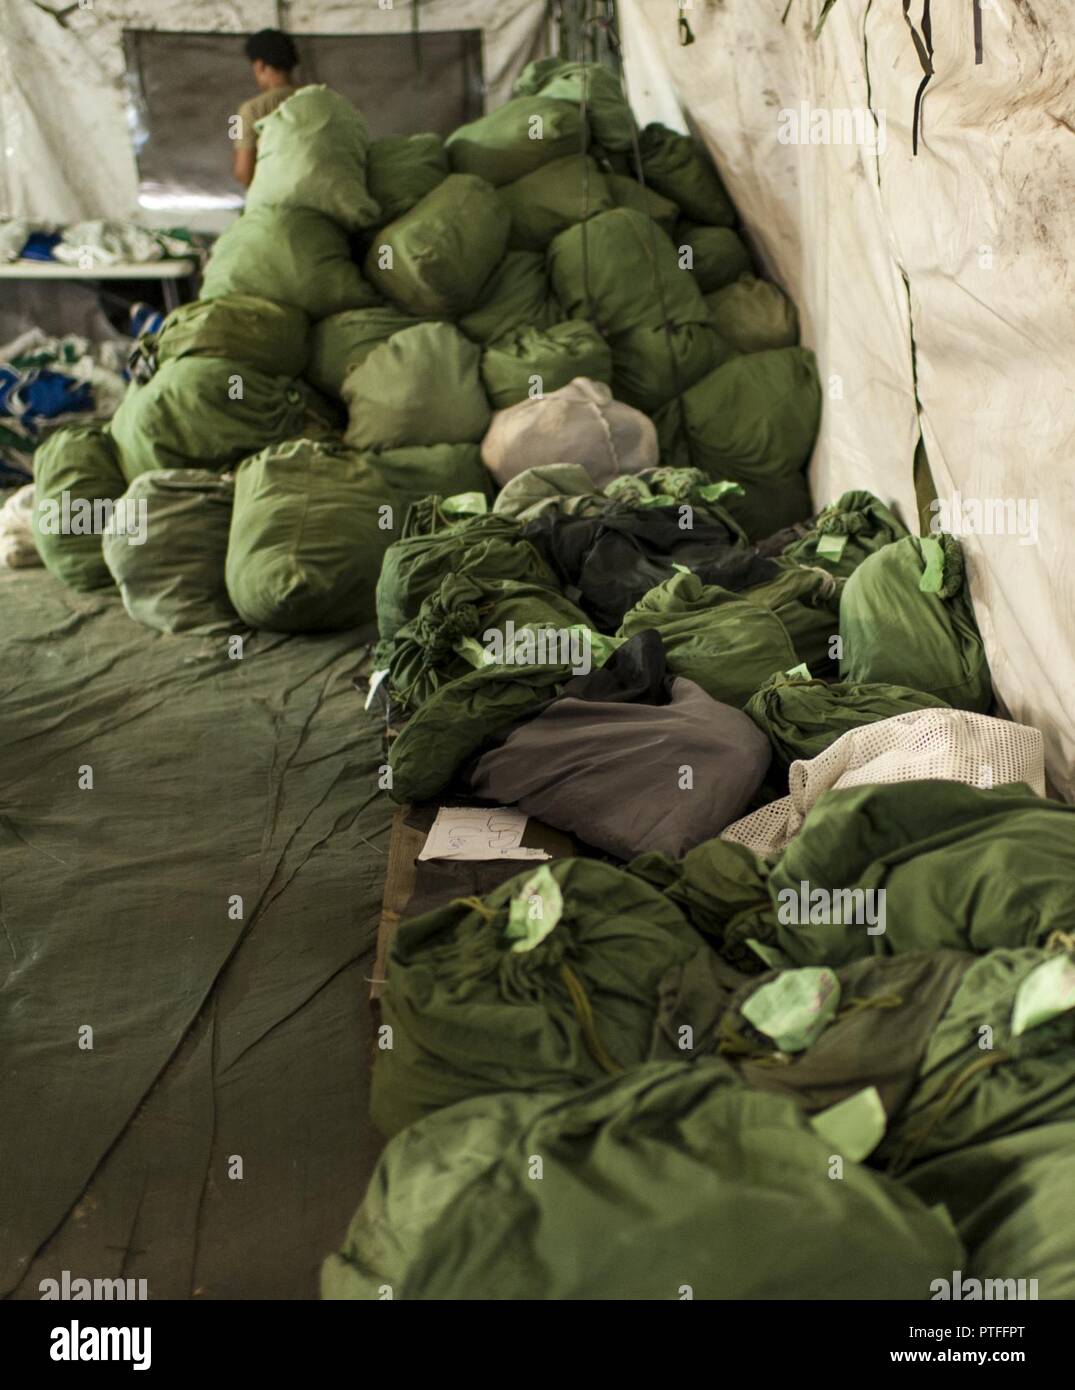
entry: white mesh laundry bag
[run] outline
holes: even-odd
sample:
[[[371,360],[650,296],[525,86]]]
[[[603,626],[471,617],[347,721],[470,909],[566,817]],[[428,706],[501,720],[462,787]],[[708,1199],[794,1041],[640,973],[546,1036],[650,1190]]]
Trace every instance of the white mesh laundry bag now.
[[[727,826],[720,838],[742,844],[759,855],[778,854],[798,832],[811,808],[825,791],[862,785],[926,779],[951,780],[982,787],[1025,781],[1039,795],[1045,796],[1043,736],[1038,729],[959,709],[931,708],[906,713],[848,731],[814,759],[793,761],[789,771],[789,795]]]
[[[579,376],[563,388],[495,412],[480,449],[483,462],[500,487],[528,468],[567,462],[582,465],[588,472],[599,489],[621,473],[638,473],[657,465],[659,453],[656,428],[651,420],[639,410],[614,400],[608,385]]]
[[[43,565],[34,540],[32,525],[32,516],[34,504],[34,486],[30,482],[9,495],[0,510],[0,565],[11,568],[35,567]]]

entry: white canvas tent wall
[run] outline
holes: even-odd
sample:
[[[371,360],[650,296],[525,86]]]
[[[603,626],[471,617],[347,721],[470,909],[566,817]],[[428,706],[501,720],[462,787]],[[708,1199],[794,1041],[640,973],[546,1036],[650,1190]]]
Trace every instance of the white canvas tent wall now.
[[[911,154],[911,114],[922,71],[900,0],[834,0],[819,37],[812,34],[824,0],[793,0],[787,24],[779,22],[786,0],[619,0],[629,85],[639,118],[679,124],[683,114],[712,151],[762,257],[799,305],[805,342],[817,351],[827,401],[811,476],[819,505],[849,488],[869,487],[915,522],[914,453],[921,436],[940,497],[1037,501],[1038,542],[1023,546],[1014,535],[964,537],[974,599],[998,692],[1014,717],[1046,733],[1050,777],[1063,794],[1075,797],[1075,585],[1068,537],[1075,522],[1075,326],[1069,214],[1075,197],[1075,41],[1067,0],[981,0],[983,62],[975,64],[972,0],[947,0],[933,7],[934,75],[925,93],[920,151]],[[123,108],[121,31],[126,27],[243,32],[282,22],[293,32],[405,32],[411,25],[411,4],[322,0],[144,0],[0,0],[0,214],[58,219],[135,215],[137,176]],[[506,98],[514,75],[540,45],[545,0],[422,0],[423,28],[482,27],[488,106]],[[885,145],[782,144],[780,111],[873,109],[884,117]],[[680,46],[679,17],[691,26],[696,42]],[[912,0],[910,17],[919,29],[923,0]],[[64,28],[45,10],[64,9]]]
[[[1075,797],[1075,354],[1075,272],[1070,231],[1075,192],[1075,37],[1069,0],[981,0],[982,63],[975,64],[973,0],[946,0],[932,6],[933,77],[924,94],[919,154],[912,156],[912,111],[923,72],[900,0],[836,0],[815,40],[823,0],[795,0],[781,25],[786,0],[679,0],[620,0],[628,84],[640,120],[667,119],[669,90],[711,151],[760,253],[799,306],[805,342],[817,351],[825,398],[821,433],[811,466],[815,500],[822,504],[850,488],[869,488],[915,522],[914,453],[921,432],[939,498],[1037,500],[1038,544],[1021,544],[1017,535],[964,536],[974,602],[998,693],[1014,717],[1045,732],[1051,781],[1068,798]],[[872,107],[884,120],[886,145],[780,144],[781,113],[805,103],[814,111]],[[677,22],[682,12],[696,41],[682,47]],[[912,0],[910,17],[919,33],[923,0]]]

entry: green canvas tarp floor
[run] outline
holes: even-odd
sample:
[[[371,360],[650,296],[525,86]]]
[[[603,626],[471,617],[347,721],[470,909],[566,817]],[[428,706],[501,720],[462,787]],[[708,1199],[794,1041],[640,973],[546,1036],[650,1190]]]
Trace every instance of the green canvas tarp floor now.
[[[146,1278],[150,1299],[315,1298],[320,1262],[341,1240],[381,1145],[366,1115],[373,1028],[368,999],[392,808],[376,784],[382,727],[364,716],[352,680],[362,665],[364,632],[304,637],[248,636],[242,660],[229,660],[223,638],[165,637],[130,620],[116,596],[74,593],[41,570],[0,573],[0,652],[0,1057],[0,1290],[9,1297],[36,1299],[44,1277]],[[233,896],[242,896],[242,920],[228,915]],[[93,789],[79,789],[79,777],[92,767]]]

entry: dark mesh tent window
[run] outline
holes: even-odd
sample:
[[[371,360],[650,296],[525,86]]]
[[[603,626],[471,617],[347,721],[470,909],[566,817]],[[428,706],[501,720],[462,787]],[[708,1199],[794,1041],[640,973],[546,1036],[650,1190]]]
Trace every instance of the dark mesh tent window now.
[[[243,50],[245,35],[125,31],[124,38],[127,69],[128,119],[139,170],[141,203],[148,208],[174,208],[179,221],[187,210],[240,206],[242,193],[230,175],[233,147],[228,137],[228,121],[244,100],[257,94]],[[480,30],[390,35],[294,36],[301,62],[296,78],[301,83],[325,83],[349,97],[363,110],[374,136],[432,131],[445,135],[483,110]]]

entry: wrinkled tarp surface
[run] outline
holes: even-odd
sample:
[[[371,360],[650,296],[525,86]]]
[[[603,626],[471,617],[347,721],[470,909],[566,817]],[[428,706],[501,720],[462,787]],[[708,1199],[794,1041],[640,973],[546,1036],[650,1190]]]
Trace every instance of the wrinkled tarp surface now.
[[[39,1279],[61,1275],[147,1278],[150,1298],[308,1298],[316,1294],[316,1267],[343,1234],[378,1149],[367,1117],[369,1020],[364,1011],[381,897],[390,807],[376,786],[380,733],[360,714],[350,682],[362,655],[353,633],[314,638],[248,637],[242,660],[228,660],[225,639],[163,637],[129,620],[117,596],[77,595],[39,570],[0,574],[7,657],[0,680],[5,716],[0,723],[0,856],[3,908],[0,978],[8,1002],[0,1014],[0,1171],[20,1179],[0,1184],[0,1290],[37,1299]],[[79,790],[80,767],[93,769],[93,790]],[[232,1155],[243,1158],[243,1180],[228,1178]],[[242,920],[228,916],[231,896],[242,896]],[[78,1045],[84,1026],[93,1028],[93,1050]]]

